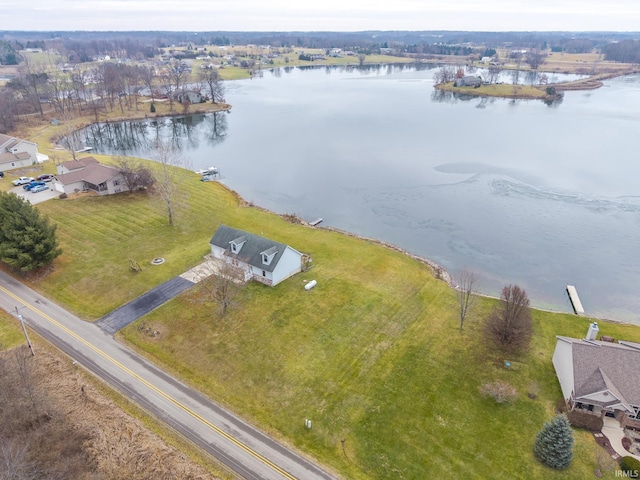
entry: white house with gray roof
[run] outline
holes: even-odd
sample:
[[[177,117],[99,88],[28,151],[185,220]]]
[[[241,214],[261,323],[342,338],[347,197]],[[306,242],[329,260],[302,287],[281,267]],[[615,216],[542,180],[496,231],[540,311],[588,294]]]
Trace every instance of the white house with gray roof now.
[[[289,246],[272,240],[224,225],[220,225],[210,241],[211,250],[214,258],[221,259],[234,266],[244,271],[246,281],[253,279],[267,285],[274,286],[302,270],[303,254]]]
[[[626,341],[610,342],[557,336],[557,342],[552,361],[566,402],[569,408],[602,416],[614,416],[624,426],[633,426],[640,427],[640,367],[640,344]]]
[[[29,141],[6,135],[0,133],[0,171],[5,171],[30,166],[38,162],[38,155],[37,144]]]
[[[58,173],[55,177],[53,183],[54,189],[61,193],[71,194],[76,192],[87,191],[92,191],[102,195],[108,195],[128,191],[124,176],[119,169],[111,166],[100,164],[94,157],[86,157],[81,159],[62,163],[57,166]]]

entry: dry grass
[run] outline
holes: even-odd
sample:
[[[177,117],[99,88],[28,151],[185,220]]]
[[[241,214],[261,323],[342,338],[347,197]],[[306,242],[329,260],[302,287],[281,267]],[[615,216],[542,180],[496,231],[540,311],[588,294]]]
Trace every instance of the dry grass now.
[[[176,448],[169,445],[152,432],[140,421],[127,414],[101,393],[99,385],[82,370],[66,357],[62,356],[43,344],[36,344],[36,357],[28,357],[33,367],[33,380],[38,392],[45,394],[47,398],[42,402],[47,408],[49,419],[46,423],[47,436],[56,435],[56,431],[74,431],[73,435],[84,439],[81,445],[74,445],[77,450],[57,453],[51,450],[48,456],[73,456],[82,459],[83,467],[76,467],[77,478],[106,479],[188,479],[199,480],[227,478],[227,474],[213,475],[202,466],[197,464]],[[14,351],[8,351],[1,355],[3,359],[12,358]],[[44,458],[49,466],[53,459]],[[35,445],[29,444],[31,451],[35,450]],[[47,456],[39,451],[39,457]]]

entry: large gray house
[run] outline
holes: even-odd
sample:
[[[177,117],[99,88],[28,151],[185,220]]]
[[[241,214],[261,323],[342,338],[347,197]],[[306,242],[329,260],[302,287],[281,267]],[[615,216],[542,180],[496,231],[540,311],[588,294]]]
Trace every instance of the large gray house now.
[[[622,426],[640,427],[640,348],[640,344],[621,340],[617,342],[557,336],[557,342],[553,357],[553,364],[568,408],[596,415],[615,417]]]
[[[268,285],[274,286],[301,271],[303,262],[303,254],[287,245],[223,225],[220,225],[211,240],[210,244],[213,257],[223,260],[244,272],[245,282],[252,279]]]
[[[61,193],[71,194],[77,192],[88,191],[92,191],[102,195],[114,194],[128,190],[123,174],[119,169],[111,166],[100,164],[94,157],[86,157],[81,159],[62,163],[57,166],[58,174],[55,176],[53,185],[55,190]]]

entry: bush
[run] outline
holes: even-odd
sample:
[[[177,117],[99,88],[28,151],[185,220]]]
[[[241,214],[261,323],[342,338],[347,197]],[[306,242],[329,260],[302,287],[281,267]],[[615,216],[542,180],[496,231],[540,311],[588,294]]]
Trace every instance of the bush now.
[[[625,472],[627,472],[631,475],[636,475],[636,476],[640,475],[640,461],[634,458],[629,456],[624,456],[620,461],[620,469]]]
[[[622,440],[622,444],[624,449],[625,447],[625,450],[630,451],[630,446],[631,448],[632,443],[631,439],[627,437],[623,437]]]
[[[547,95],[554,96],[555,96],[557,92],[556,93],[556,89],[554,86],[550,86],[546,88],[546,91]]]
[[[488,396],[492,398],[498,403],[508,403],[516,400],[518,395],[517,389],[506,382],[500,381],[496,381],[485,384],[480,387],[480,392],[484,398]]]
[[[59,196],[60,199],[66,199],[68,197],[66,193],[61,193]]]
[[[598,416],[574,410],[567,413],[568,420],[572,426],[578,428],[582,428],[593,432],[597,432],[602,430],[603,424],[603,419]]]

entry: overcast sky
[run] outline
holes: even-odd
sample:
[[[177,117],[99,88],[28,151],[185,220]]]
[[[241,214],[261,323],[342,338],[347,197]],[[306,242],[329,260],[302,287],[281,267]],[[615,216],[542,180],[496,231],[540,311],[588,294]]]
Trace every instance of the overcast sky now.
[[[189,31],[350,31],[373,30],[462,30],[495,31],[527,30],[544,31],[554,30],[573,31],[597,30],[604,31],[640,31],[640,0],[374,0],[149,0],[0,0],[0,30],[166,30]]]

